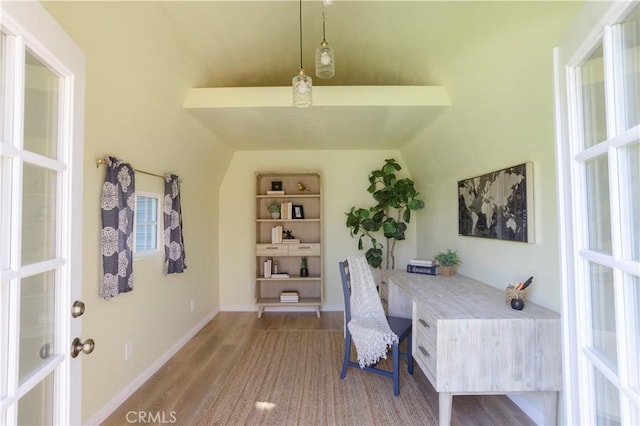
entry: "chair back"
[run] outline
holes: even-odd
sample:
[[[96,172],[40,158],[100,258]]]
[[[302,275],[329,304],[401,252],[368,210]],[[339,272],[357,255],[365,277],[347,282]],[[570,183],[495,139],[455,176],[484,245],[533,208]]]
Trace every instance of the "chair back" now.
[[[338,262],[338,265],[341,277],[342,283],[344,303],[345,323],[349,323],[351,319],[350,305],[351,287],[348,262],[347,260]]]

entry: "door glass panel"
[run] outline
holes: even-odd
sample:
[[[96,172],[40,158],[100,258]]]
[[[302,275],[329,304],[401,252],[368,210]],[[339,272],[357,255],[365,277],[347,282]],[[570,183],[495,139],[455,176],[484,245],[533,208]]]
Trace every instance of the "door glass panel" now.
[[[58,123],[59,78],[43,63],[27,50],[25,56],[25,104],[24,127],[24,149],[55,159],[57,155]]]
[[[20,327],[19,368],[19,380],[21,381],[47,361],[48,356],[53,355],[55,338],[54,332],[55,304],[55,272],[51,271],[22,279],[20,287]]]
[[[23,194],[22,229],[22,265],[30,264],[55,257],[56,193],[57,184],[56,177],[56,172],[24,162],[23,180],[24,188]]]
[[[607,155],[602,155],[586,162],[585,166],[586,178],[586,196],[588,224],[588,233],[589,249],[609,254],[612,254],[611,237],[609,187],[608,164]]]
[[[594,368],[594,381],[595,403],[596,425],[621,425],[619,395],[618,390],[604,375]]]
[[[624,282],[624,298],[626,317],[626,323],[628,327],[628,352],[627,359],[630,360],[629,365],[629,384],[636,392],[640,391],[640,363],[636,361],[640,359],[640,277],[627,275],[626,274]],[[636,409],[640,411],[640,406],[636,405]]]
[[[9,338],[10,329],[9,322],[9,310],[10,282],[0,282],[0,343],[6,348]],[[9,362],[7,358],[9,354],[8,351],[3,351],[0,357],[0,401],[8,395],[8,374]],[[2,413],[0,410],[0,424],[3,424]]]
[[[54,373],[51,373],[42,381],[19,400],[18,407],[18,425],[49,425],[53,424],[53,403]]]
[[[0,195],[0,232],[2,235],[2,240],[0,240],[0,269],[9,269],[10,265],[12,240],[11,215],[11,210],[9,207],[10,194],[4,192],[9,188],[5,185],[9,185],[12,167],[12,160],[5,156],[0,155],[0,189],[5,190]]]
[[[583,115],[583,123],[584,141],[585,147],[589,147],[606,140],[607,134],[605,107],[604,73],[602,44],[600,44],[593,54],[584,62],[580,68]]]
[[[622,82],[623,86],[625,126],[625,130],[640,124],[640,7],[636,6],[628,16],[622,23],[622,51],[623,77]]]
[[[4,108],[5,92],[5,75],[6,71],[5,68],[7,62],[5,56],[6,49],[5,45],[6,41],[6,34],[0,31],[0,141],[5,142],[4,137],[4,116],[5,112]]]
[[[613,277],[613,272],[610,268],[600,265],[594,263],[590,263],[590,289],[592,316],[592,339],[593,347],[608,363],[615,370],[617,367],[617,342],[615,316]]]
[[[623,223],[629,223],[628,239],[628,243],[624,249],[623,257],[636,261],[640,261],[640,142],[636,142],[621,149],[620,162],[620,169],[627,172],[621,175],[621,179],[627,179],[627,181],[622,183],[623,188],[625,188],[624,193],[628,197],[629,209],[623,205],[621,209],[622,214],[628,214]]]

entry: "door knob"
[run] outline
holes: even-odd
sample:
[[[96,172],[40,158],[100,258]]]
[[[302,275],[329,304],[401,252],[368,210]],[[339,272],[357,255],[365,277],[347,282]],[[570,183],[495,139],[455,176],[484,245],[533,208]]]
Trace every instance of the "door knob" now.
[[[76,318],[84,314],[85,310],[85,304],[81,301],[78,300],[74,301],[72,305],[71,314],[73,318]]]
[[[89,354],[93,351],[95,347],[95,343],[93,339],[88,339],[83,343],[80,339],[76,337],[72,342],[71,353],[72,358],[76,358],[80,352],[84,352],[85,354]]]

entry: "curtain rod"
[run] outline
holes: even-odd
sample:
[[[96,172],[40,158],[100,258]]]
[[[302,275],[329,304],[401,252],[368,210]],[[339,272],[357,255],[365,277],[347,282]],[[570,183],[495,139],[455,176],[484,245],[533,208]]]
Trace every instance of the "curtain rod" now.
[[[164,180],[165,176],[137,169],[133,169],[137,172],[148,175],[161,178]],[[96,163],[96,167],[99,167],[100,165],[107,164],[107,160],[105,159],[98,159]],[[179,179],[179,183],[182,183],[182,179],[180,177]]]

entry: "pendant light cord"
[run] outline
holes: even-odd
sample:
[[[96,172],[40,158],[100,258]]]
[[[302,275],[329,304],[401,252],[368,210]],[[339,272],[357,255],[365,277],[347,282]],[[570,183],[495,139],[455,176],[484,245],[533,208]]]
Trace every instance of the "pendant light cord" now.
[[[303,69],[303,65],[302,56],[303,55],[302,48],[302,0],[300,0],[299,5],[299,20],[300,50],[300,69]]]
[[[323,19],[322,23],[323,29],[323,42],[326,42],[325,31],[325,13],[324,4],[323,6],[323,10],[322,15]]]

